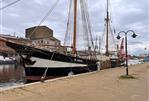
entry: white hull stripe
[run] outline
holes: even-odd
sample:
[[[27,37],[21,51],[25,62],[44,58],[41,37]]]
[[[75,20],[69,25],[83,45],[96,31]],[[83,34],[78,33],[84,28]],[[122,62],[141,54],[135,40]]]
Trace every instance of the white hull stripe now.
[[[50,67],[53,68],[62,68],[67,67],[65,68],[76,67],[84,67],[88,66],[85,64],[71,63],[56,61],[44,59],[33,57],[31,57],[32,62],[33,61],[36,61],[35,64],[31,65],[24,65],[27,67],[34,67],[47,68],[47,67],[50,68]]]

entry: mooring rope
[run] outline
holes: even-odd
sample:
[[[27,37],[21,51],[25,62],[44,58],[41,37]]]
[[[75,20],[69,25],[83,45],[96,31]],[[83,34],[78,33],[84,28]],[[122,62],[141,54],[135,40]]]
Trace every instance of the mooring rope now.
[[[49,67],[47,67],[44,73],[41,78],[42,83],[44,81]],[[54,55],[54,51],[53,53],[50,60],[52,60],[52,59]]]

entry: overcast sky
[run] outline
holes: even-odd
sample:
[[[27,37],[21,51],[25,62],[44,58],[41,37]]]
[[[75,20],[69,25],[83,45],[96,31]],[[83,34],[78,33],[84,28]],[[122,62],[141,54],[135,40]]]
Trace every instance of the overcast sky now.
[[[139,36],[135,39],[131,38],[129,34],[128,36],[128,49],[131,54],[138,54],[146,52],[144,48],[148,46],[148,50],[149,48],[149,25],[148,27],[149,21],[149,4],[148,0],[111,0],[111,15],[114,26],[115,27],[117,32],[122,31],[126,31],[130,29],[135,31],[138,35]],[[9,34],[13,35],[15,32],[17,36],[25,37],[25,29],[33,26],[37,26],[41,20],[45,15],[56,0],[22,0],[17,3],[11,6],[0,11],[1,20],[0,21],[0,33],[3,34]],[[53,12],[46,20],[42,25],[46,25],[54,30],[54,36],[62,41],[63,41],[66,28],[66,20],[67,10],[68,0],[59,0],[59,2],[57,6],[54,10]],[[94,35],[99,35],[101,36],[103,32],[104,21],[105,9],[105,4],[106,0],[86,0],[88,1],[90,17],[92,29],[92,31]],[[0,8],[1,8],[16,0],[0,0]]]

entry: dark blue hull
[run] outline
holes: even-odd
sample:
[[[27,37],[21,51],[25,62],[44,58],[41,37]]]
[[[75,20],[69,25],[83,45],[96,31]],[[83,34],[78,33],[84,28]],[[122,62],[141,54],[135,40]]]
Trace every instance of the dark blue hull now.
[[[1,61],[0,59],[0,65],[8,65],[6,64],[10,65],[8,64],[12,65],[10,64],[16,64],[18,62],[16,60],[8,61]]]
[[[50,79],[59,77],[68,76],[71,71],[74,75],[82,73],[90,72],[95,71],[97,70],[97,66],[95,64],[93,67],[93,65],[90,67],[73,67],[67,68],[69,67],[63,68],[65,67],[61,68],[50,68],[52,67],[48,68],[48,69],[46,73],[46,79]],[[27,67],[25,68],[26,78],[27,82],[33,81],[37,81],[41,80],[41,78],[44,74],[46,70],[46,68],[32,67]]]

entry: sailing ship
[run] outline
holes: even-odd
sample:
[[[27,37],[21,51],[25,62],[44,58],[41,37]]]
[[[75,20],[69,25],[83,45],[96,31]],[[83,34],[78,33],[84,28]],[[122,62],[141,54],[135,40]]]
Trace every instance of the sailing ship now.
[[[118,56],[123,56],[118,52],[120,52],[119,49],[119,45],[116,45],[116,40],[115,42],[114,34],[116,34],[116,31],[114,27],[113,26],[113,31],[111,26],[112,24],[112,20],[109,12],[109,8],[110,0],[107,0],[106,5],[107,5],[106,10],[105,24],[103,25],[105,25],[104,29],[105,27],[103,40],[102,46],[104,47],[102,47],[101,51],[103,51],[102,49],[104,49],[104,52],[105,56],[109,57],[111,62],[111,67],[115,67],[120,66],[124,63],[124,59],[121,59],[123,58]],[[120,50],[122,50],[121,48]]]
[[[1,38],[2,41],[3,39],[6,43],[6,45],[12,48],[18,53],[21,58],[21,60],[20,60],[25,69],[26,77],[27,81],[34,81],[41,80],[58,77],[70,75],[75,74],[83,73],[97,70],[97,65],[98,59],[97,61],[96,55],[92,49],[91,46],[88,46],[88,54],[82,55],[78,52],[77,51],[77,46],[76,48],[77,42],[76,43],[77,37],[77,18],[78,0],[73,0],[74,2],[71,1],[71,6],[73,5],[74,7],[73,12],[74,10],[73,19],[74,22],[73,27],[73,42],[71,47],[71,51],[68,52],[72,54],[65,53],[67,54],[63,54],[55,51],[50,51],[43,49],[41,49],[26,45],[22,45],[11,41],[7,40]],[[84,23],[87,23],[88,21],[88,15],[85,14],[89,14],[84,12],[84,8],[82,11],[84,15],[83,14]],[[90,30],[88,25],[83,25],[86,27],[87,31],[84,32],[89,32],[92,30]],[[85,2],[85,0],[80,0],[80,3],[86,7],[84,4]],[[38,29],[38,28],[39,27],[35,28]]]

